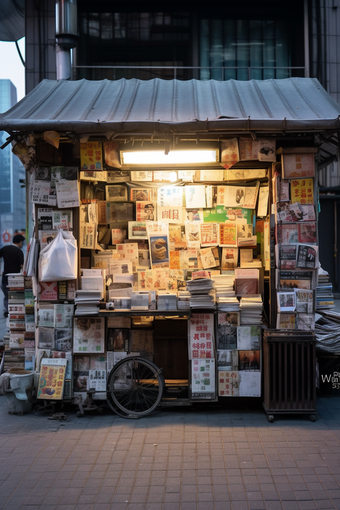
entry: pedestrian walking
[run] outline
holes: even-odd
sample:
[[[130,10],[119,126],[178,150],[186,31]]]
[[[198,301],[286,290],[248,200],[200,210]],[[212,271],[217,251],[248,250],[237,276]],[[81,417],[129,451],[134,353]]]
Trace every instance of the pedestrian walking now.
[[[11,245],[7,245],[3,246],[0,250],[0,259],[3,258],[4,262],[4,268],[3,270],[1,287],[4,294],[4,316],[8,318],[8,279],[7,275],[10,273],[19,273],[23,267],[24,260],[24,256],[22,250],[23,242],[25,241],[25,237],[20,234],[16,234],[13,238],[13,242]]]

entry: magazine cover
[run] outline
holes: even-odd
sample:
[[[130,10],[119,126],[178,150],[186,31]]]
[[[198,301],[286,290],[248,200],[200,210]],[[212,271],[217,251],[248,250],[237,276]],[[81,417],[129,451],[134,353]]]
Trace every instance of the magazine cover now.
[[[238,248],[223,248],[222,250],[221,265],[221,269],[223,270],[227,270],[234,269],[237,267],[238,263]]]
[[[219,224],[217,223],[201,223],[199,224],[200,228],[200,239],[201,245],[202,247],[209,246],[217,246],[219,242]]]
[[[237,349],[237,325],[231,324],[226,323],[228,322],[222,322],[219,318],[216,330],[216,349]]]
[[[215,359],[192,359],[192,367],[191,390],[192,390],[191,397],[194,399],[215,399],[216,395],[215,384]]]
[[[102,143],[97,141],[92,141],[90,142],[80,143],[80,147],[81,171],[103,171],[102,147]]]
[[[302,204],[314,204],[314,190],[313,179],[293,179],[291,182],[291,199],[292,203],[298,202]]]
[[[315,177],[315,173],[314,154],[302,154],[282,154],[281,157],[283,176],[286,179],[300,178],[307,177]]]
[[[219,226],[219,244],[220,246],[224,246],[237,247],[237,224],[234,222],[227,222],[225,223],[221,223]]]
[[[238,351],[236,350],[226,350],[217,349],[217,367],[218,371],[225,370],[238,370]]]
[[[239,153],[239,147],[237,138],[231,138],[233,139],[226,140],[221,142],[221,163],[224,168],[227,169],[236,164],[240,160]]]
[[[62,400],[67,360],[62,358],[43,358],[41,362],[38,390],[36,399],[57,400]]]
[[[104,353],[105,323],[105,318],[74,317],[73,344],[73,353]]]
[[[108,166],[113,167],[119,169],[121,168],[121,165],[119,155],[119,144],[116,142],[111,140],[109,141],[105,141],[103,144],[105,162]]]
[[[310,244],[316,244],[317,242],[317,236],[316,223],[314,222],[307,222],[305,223],[299,223],[298,226],[298,241],[299,243]]]
[[[240,373],[236,370],[237,371],[218,371],[218,396],[239,396],[240,377]]]
[[[185,189],[186,209],[205,208],[206,206],[206,199],[205,186],[201,185],[186,185]]]
[[[239,370],[260,370],[260,351],[258,350],[240,350],[238,351],[239,357]]]
[[[136,204],[136,221],[140,222],[147,221],[155,221],[157,216],[157,204],[156,202],[148,201],[137,201]]]
[[[134,239],[147,239],[147,237],[146,222],[142,222],[134,221],[130,222],[129,220],[128,225],[128,238],[133,240]]]
[[[122,185],[106,185],[106,201],[109,202],[127,201],[127,187]]]
[[[150,258],[150,262],[151,268],[169,268],[170,264],[169,232],[169,227],[168,223],[164,222],[147,222],[147,231],[149,244]]]

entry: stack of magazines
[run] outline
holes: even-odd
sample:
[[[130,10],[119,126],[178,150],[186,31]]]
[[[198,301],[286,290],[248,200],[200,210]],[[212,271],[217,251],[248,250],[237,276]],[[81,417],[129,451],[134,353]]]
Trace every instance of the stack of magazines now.
[[[217,307],[219,311],[225,311],[229,312],[233,311],[238,312],[240,308],[240,303],[237,297],[219,297],[217,300]]]
[[[190,293],[190,308],[215,308],[215,292],[213,288],[213,281],[209,278],[201,278],[193,280],[187,281],[187,289]]]
[[[175,292],[159,291],[158,292],[158,296],[157,309],[160,310],[176,310],[177,308],[177,295]]]
[[[102,294],[101,291],[91,290],[76,290],[75,295],[75,300],[74,300],[76,307],[75,314],[76,316],[83,315],[94,315],[99,313],[100,303]]]
[[[317,284],[316,291],[316,311],[331,309],[335,307],[333,290],[331,281],[328,271],[323,270],[320,265],[318,272]]]
[[[234,282],[234,271],[229,271],[224,274],[218,275],[213,275],[212,279],[216,293],[217,302],[220,297],[235,297]]]
[[[340,354],[340,314],[332,310],[329,311],[325,310],[326,311],[321,311],[321,315],[316,314],[315,326],[316,348],[319,350],[330,353],[336,354]]]
[[[189,292],[185,290],[180,290],[179,289],[178,294],[177,306],[179,310],[188,309],[190,309],[190,292]]]
[[[241,325],[258,325],[262,323],[262,318],[263,304],[261,295],[254,295],[250,296],[242,297],[240,301],[240,310],[241,312],[240,317],[240,321]]]

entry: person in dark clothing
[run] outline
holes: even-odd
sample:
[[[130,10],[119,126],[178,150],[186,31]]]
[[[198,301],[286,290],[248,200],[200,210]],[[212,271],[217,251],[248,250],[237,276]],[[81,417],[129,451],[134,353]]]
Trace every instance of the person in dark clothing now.
[[[13,244],[3,246],[0,250],[0,259],[3,258],[4,262],[4,268],[3,270],[1,287],[4,294],[4,309],[5,307],[4,316],[7,317],[8,315],[8,279],[7,274],[12,273],[20,273],[23,266],[24,260],[24,256],[22,250],[22,246],[25,239],[21,234],[16,234],[13,238]]]

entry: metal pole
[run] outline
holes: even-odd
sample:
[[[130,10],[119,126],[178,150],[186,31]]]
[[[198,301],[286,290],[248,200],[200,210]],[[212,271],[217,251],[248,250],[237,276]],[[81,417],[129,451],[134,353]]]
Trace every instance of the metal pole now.
[[[310,60],[309,49],[309,33],[308,12],[308,0],[304,0],[304,47],[305,69],[305,76],[306,78],[310,77],[310,65],[309,58]]]

